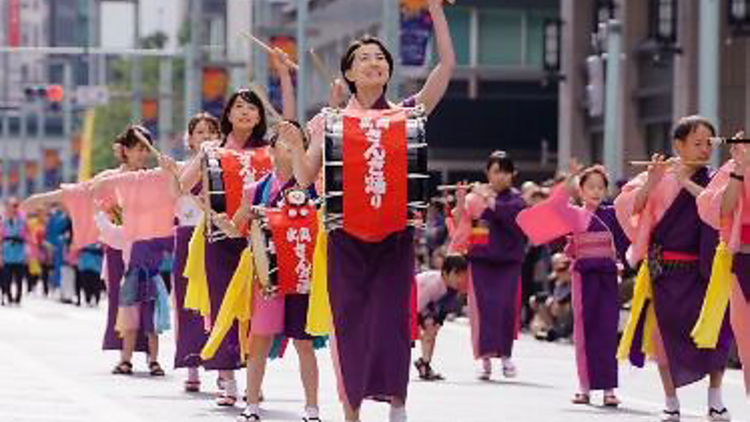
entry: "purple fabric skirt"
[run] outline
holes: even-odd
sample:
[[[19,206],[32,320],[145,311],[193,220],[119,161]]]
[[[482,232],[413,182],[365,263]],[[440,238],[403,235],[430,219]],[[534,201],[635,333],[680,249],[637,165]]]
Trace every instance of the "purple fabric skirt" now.
[[[188,280],[183,275],[188,253],[189,242],[195,227],[177,227],[175,236],[174,263],[172,278],[174,291],[176,316],[175,321],[175,336],[176,346],[174,362],[174,368],[191,367],[196,367],[201,365],[200,353],[208,337],[204,327],[204,320],[197,312],[185,309],[184,304]]]
[[[612,259],[604,258],[579,259],[574,265],[572,298],[574,314],[574,337],[580,386],[583,391],[615,389],[618,385],[618,365],[616,357],[618,343],[619,297],[616,265]]]
[[[365,398],[382,399],[390,397],[406,398],[410,363],[410,297],[414,274],[414,257],[413,236],[410,230],[395,233],[380,242],[370,243],[362,241],[337,229],[330,234],[328,248],[328,260],[329,293],[335,330],[333,352],[339,378],[340,397],[356,410]]]
[[[247,245],[247,241],[243,239],[226,239],[218,241],[206,243],[205,254],[205,263],[212,316],[216,316],[219,311],[226,292],[240,259],[242,252]],[[204,369],[217,370],[236,370],[242,367],[239,339],[239,324],[235,321],[218,348],[217,352],[213,358],[203,363]],[[243,337],[249,334],[243,332]]]
[[[104,335],[102,350],[122,350],[122,341],[115,329],[119,305],[120,282],[124,274],[124,263],[121,251],[105,245],[104,249],[105,255],[107,272],[106,277],[108,302],[107,300],[107,322]],[[139,330],[137,337],[135,351],[142,352],[148,352],[148,342],[144,330]]]
[[[476,259],[471,261],[470,267],[471,275],[471,299],[474,305],[470,314],[475,357],[479,358],[492,357],[512,357],[513,344],[519,330],[520,278],[522,266],[520,262],[497,263],[485,260]]]
[[[727,319],[715,349],[698,349],[690,335],[700,313],[708,284],[707,280],[703,278],[696,268],[678,268],[667,271],[655,280],[652,281],[654,298],[653,303],[658,325],[673,381],[676,387],[681,387],[700,380],[711,372],[722,370],[726,368],[731,340],[731,332]]]

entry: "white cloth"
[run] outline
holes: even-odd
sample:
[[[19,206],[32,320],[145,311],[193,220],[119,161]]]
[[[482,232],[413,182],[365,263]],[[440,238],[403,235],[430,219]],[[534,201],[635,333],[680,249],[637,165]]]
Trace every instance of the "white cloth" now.
[[[437,270],[429,270],[418,274],[416,277],[417,289],[417,298],[418,306],[417,311],[420,313],[424,311],[430,303],[438,302],[447,292],[447,288],[442,277],[441,271]]]
[[[183,196],[178,199],[176,209],[176,214],[180,227],[194,227],[198,225],[202,216],[202,211],[192,198],[187,196]]]

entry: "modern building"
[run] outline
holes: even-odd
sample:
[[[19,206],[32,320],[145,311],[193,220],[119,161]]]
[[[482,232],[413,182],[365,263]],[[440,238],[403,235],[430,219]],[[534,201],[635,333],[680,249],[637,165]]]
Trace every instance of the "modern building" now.
[[[730,135],[750,124],[750,44],[746,35],[750,16],[750,3],[745,0],[697,1],[657,0],[639,1],[617,0],[561,0],[562,32],[562,75],[559,106],[561,163],[566,163],[571,156],[586,162],[601,162],[604,148],[603,84],[607,79],[601,73],[606,60],[600,60],[606,43],[592,43],[592,39],[605,39],[601,24],[614,17],[622,23],[622,54],[616,103],[618,154],[623,174],[616,176],[629,176],[640,170],[627,166],[628,161],[645,159],[654,152],[671,150],[670,130],[678,118],[711,109],[711,96],[716,96],[718,105],[716,124],[722,135]],[[706,5],[720,18],[712,24]],[[700,48],[701,39],[708,40],[708,48]],[[711,65],[715,65],[718,71],[712,79]],[[719,89],[711,90],[712,83]]]
[[[454,6],[446,5],[445,9],[451,30],[457,57],[458,65],[446,96],[430,118],[428,132],[430,167],[439,177],[434,178],[437,182],[466,178],[475,180],[481,175],[487,155],[494,149],[505,150],[517,159],[523,177],[542,179],[552,174],[556,167],[554,160],[557,143],[557,85],[543,66],[544,30],[546,22],[559,20],[559,0],[462,0]],[[384,4],[408,6],[414,1],[313,0],[309,2],[308,22],[304,31],[308,35],[307,46],[315,49],[327,68],[327,73],[338,74],[339,59],[352,40],[368,33],[388,40],[390,35],[381,23],[394,12],[383,9]],[[419,20],[425,17],[403,14],[396,36],[402,40],[400,48],[403,65],[398,68],[399,87],[391,88],[393,98],[412,95],[422,86],[437,59],[432,44],[430,27],[424,28]],[[256,27],[266,37],[295,35],[296,2],[289,2],[276,13],[256,14]],[[308,64],[304,85],[308,102],[308,115],[327,102],[328,82]],[[425,55],[420,50],[419,41],[427,41]],[[282,25],[269,23],[278,21],[278,13],[282,14]]]

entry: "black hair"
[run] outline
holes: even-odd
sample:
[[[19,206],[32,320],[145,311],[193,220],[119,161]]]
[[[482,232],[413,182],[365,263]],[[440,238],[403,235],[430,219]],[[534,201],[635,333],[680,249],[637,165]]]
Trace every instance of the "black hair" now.
[[[291,119],[283,121],[292,125],[297,128],[302,135],[304,147],[306,151],[309,145],[310,140],[305,130],[300,123],[296,120]],[[269,144],[273,147],[278,140],[279,136],[278,132],[274,132],[269,140]]]
[[[391,76],[392,77],[394,69],[394,60],[392,55],[385,46],[382,41],[372,36],[366,35],[352,42],[345,53],[342,57],[340,63],[340,70],[344,80],[348,86],[351,93],[356,94],[356,87],[354,83],[346,78],[346,72],[351,69],[355,56],[356,51],[361,47],[365,45],[377,45],[385,56],[385,58],[389,65],[389,81]],[[387,91],[387,84],[384,88],[384,92]]]
[[[706,128],[711,132],[711,136],[716,136],[716,130],[714,126],[707,118],[697,115],[691,115],[693,116],[684,117],[679,120],[673,129],[672,134],[672,138],[675,140],[685,141],[689,135],[695,131],[698,127],[702,126]]]
[[[506,173],[515,174],[515,167],[514,162],[508,155],[505,151],[496,150],[491,153],[488,158],[485,168],[486,171],[489,171],[493,165],[497,164],[502,172]]]
[[[590,176],[597,174],[601,177],[605,186],[608,190],[610,184],[608,176],[604,167],[600,165],[594,165],[583,170],[579,176],[579,187],[583,187],[583,186]]]
[[[233,126],[229,119],[230,112],[238,97],[258,108],[260,120],[254,127],[249,137],[245,142],[244,146],[256,146],[265,144],[264,138],[266,134],[267,127],[265,107],[262,100],[254,91],[247,89],[241,89],[230,96],[222,112],[220,120],[220,128],[224,138],[221,146],[225,145],[227,137],[233,130]]]
[[[149,143],[153,144],[153,137],[149,130],[141,125],[129,125],[124,132],[119,135],[115,138],[115,143],[120,145],[126,148],[131,148],[136,145],[140,142],[135,133],[137,131],[147,139]]]
[[[218,119],[211,114],[206,112],[200,112],[191,118],[188,124],[188,134],[192,135],[195,129],[200,122],[206,121],[216,133],[220,133],[220,124]]]
[[[444,257],[443,264],[441,269],[441,273],[447,275],[453,273],[460,273],[468,270],[468,263],[466,258],[462,255],[455,254],[451,254]]]

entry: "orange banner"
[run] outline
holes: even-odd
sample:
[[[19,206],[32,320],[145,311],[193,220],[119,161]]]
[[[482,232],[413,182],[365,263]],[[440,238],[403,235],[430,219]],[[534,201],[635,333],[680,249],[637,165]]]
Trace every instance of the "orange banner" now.
[[[379,241],[391,234],[404,229],[407,222],[407,149],[405,113],[399,110],[390,110],[374,113],[370,112],[363,116],[348,115],[344,117],[343,164],[343,189],[346,193],[343,198],[343,227],[346,232],[365,241]]]
[[[280,293],[284,294],[309,293],[312,276],[312,265],[318,226],[315,206],[306,205],[301,207],[288,206],[268,212],[268,219],[277,255]]]

